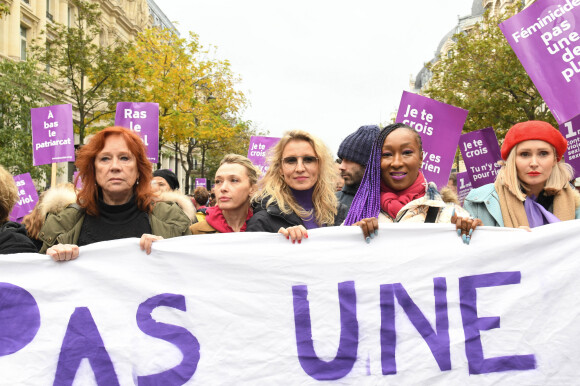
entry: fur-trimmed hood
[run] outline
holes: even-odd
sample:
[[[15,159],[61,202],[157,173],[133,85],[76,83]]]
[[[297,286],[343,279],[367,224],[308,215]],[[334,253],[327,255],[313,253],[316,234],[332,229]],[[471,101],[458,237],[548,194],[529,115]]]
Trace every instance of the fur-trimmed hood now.
[[[189,197],[177,191],[171,191],[167,192],[162,192],[157,195],[156,201],[169,201],[177,203],[179,206],[192,222],[193,223],[197,222],[196,211],[195,207]]]
[[[58,186],[48,189],[44,194],[43,199],[39,205],[39,209],[41,213],[42,218],[46,218],[47,214],[56,214],[60,212],[67,207],[67,206],[76,202],[76,193],[71,189],[64,186]]]

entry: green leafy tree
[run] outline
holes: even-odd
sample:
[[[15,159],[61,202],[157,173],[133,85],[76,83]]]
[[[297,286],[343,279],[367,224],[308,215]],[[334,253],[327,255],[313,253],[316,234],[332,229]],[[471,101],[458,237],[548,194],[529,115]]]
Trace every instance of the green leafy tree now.
[[[52,94],[63,102],[72,102],[74,111],[78,114],[78,119],[75,123],[75,130],[79,134],[80,144],[84,143],[85,136],[90,133],[88,126],[110,115],[115,111],[108,109],[108,95],[119,86],[118,78],[128,70],[128,63],[125,59],[128,45],[118,40],[101,45],[101,34],[103,30],[98,2],[82,0],[69,0],[75,10],[72,25],[68,26],[57,24],[52,27],[49,41],[37,41],[32,49],[34,57],[49,68],[51,73],[57,79],[52,84]]]
[[[2,18],[4,16],[9,14],[10,12],[10,7],[7,5],[9,4],[1,3],[0,4],[0,18]]]
[[[30,117],[30,109],[46,103],[42,95],[48,80],[46,74],[39,73],[37,65],[34,61],[22,61],[0,60],[0,150],[0,163],[7,168],[14,174],[30,173],[34,180],[44,181],[49,172],[49,167],[34,167],[32,155],[32,141]]]
[[[189,39],[180,38],[167,29],[152,28],[140,33],[127,55],[131,70],[126,73],[116,93],[111,94],[110,104],[120,99],[159,103],[160,115],[160,129],[159,134],[160,152],[163,145],[172,147],[176,160],[175,169],[181,164],[184,168],[188,177],[184,188],[187,193],[190,189],[190,178],[195,177],[206,177],[207,170],[206,161],[214,151],[228,152],[227,144],[238,146],[249,126],[240,124],[239,115],[246,102],[243,94],[235,89],[238,79],[231,71],[229,62],[212,59],[210,53],[200,45],[198,35],[190,34]],[[200,164],[195,161],[201,159]]]
[[[433,76],[424,94],[434,99],[469,110],[469,114],[464,129],[465,133],[491,126],[494,128],[499,139],[503,138],[510,127],[516,123],[529,120],[544,120],[556,125],[555,121],[540,95],[499,28],[498,24],[517,12],[518,8],[512,8],[503,16],[491,16],[487,12],[482,21],[467,32],[454,35],[456,42],[450,54],[427,66],[432,72]]]

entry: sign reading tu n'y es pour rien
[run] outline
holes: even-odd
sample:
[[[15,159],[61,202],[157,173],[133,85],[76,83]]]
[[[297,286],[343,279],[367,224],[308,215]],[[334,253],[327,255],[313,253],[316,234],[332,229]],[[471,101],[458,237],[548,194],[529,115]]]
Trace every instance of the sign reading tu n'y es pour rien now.
[[[467,110],[453,106],[422,96],[404,91],[399,107],[396,122],[407,124],[416,130],[421,136],[423,147],[423,158],[422,171],[427,181],[433,182],[440,188],[447,185],[459,139],[464,124],[468,114]]]
[[[560,131],[565,138],[568,142],[568,147],[566,152],[564,156],[565,161],[573,167],[575,172],[575,178],[580,177],[580,115],[570,121],[560,125]]]
[[[60,162],[71,162],[75,160],[74,139],[72,112],[72,104],[66,104],[31,109],[32,142],[33,148],[33,165],[35,166]]]
[[[248,158],[255,166],[259,168],[262,176],[266,173],[269,167],[267,159],[269,149],[270,149],[276,145],[280,139],[280,138],[275,137],[255,136],[251,136],[248,152]]]
[[[125,127],[137,133],[142,139],[147,150],[147,156],[150,162],[154,163],[158,162],[159,146],[159,107],[158,103],[139,102],[118,102],[117,105],[115,119],[115,125]]]
[[[557,121],[561,124],[570,120],[580,113],[580,33],[580,23],[575,22],[580,20],[580,0],[542,0],[536,2],[499,25],[504,35],[549,108]]]
[[[15,221],[24,217],[32,211],[38,201],[38,195],[35,186],[29,173],[13,176],[18,192],[18,199],[10,215],[10,220]]]
[[[459,145],[471,183],[473,188],[477,188],[486,184],[494,182],[500,167],[498,163],[501,158],[500,148],[493,128],[489,127],[484,129],[468,133],[461,135]]]

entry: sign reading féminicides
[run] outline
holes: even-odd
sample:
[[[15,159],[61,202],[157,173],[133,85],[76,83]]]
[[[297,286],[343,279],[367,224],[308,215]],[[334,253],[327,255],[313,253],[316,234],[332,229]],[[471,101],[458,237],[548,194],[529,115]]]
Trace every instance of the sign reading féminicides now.
[[[251,136],[247,158],[260,170],[262,176],[268,171],[269,165],[267,159],[268,155],[268,151],[277,144],[280,138],[275,137],[255,136]]]
[[[573,167],[575,172],[575,177],[580,177],[580,116],[577,116],[572,120],[563,124],[559,127],[561,134],[565,137],[568,142],[568,147],[566,152],[564,156],[565,161]]]
[[[36,166],[60,162],[71,162],[75,160],[74,139],[72,111],[72,104],[65,104],[63,105],[56,105],[31,109],[32,142],[33,148],[33,165]]]
[[[580,66],[580,23],[576,23],[576,19],[580,20],[580,0],[540,0],[499,25],[504,35],[557,121],[561,124],[570,120],[580,113]]]
[[[460,137],[459,145],[471,183],[473,188],[477,188],[486,184],[494,182],[500,167],[498,163],[501,158],[500,148],[493,128],[489,127],[484,129],[464,134]]]
[[[115,119],[115,125],[125,127],[137,133],[142,139],[147,150],[147,156],[150,162],[154,163],[158,162],[159,146],[159,107],[158,103],[137,102],[118,102],[117,105]]]
[[[464,124],[468,114],[467,110],[453,106],[422,96],[404,91],[399,107],[396,122],[403,123],[415,129],[421,136],[423,147],[423,158],[422,171],[427,181],[433,182],[440,188],[447,185],[459,139]]]
[[[18,192],[18,199],[10,215],[10,220],[14,221],[22,218],[32,211],[38,201],[38,195],[35,186],[29,173],[13,176]]]

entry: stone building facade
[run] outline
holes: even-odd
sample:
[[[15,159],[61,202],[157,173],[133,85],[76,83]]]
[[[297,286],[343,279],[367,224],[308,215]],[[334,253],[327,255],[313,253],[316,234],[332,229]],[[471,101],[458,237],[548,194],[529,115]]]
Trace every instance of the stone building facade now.
[[[9,6],[10,13],[0,18],[0,60],[26,60],[28,49],[35,39],[50,39],[52,26],[56,23],[70,25],[74,22],[75,8],[68,0],[0,0]],[[138,33],[151,26],[158,26],[172,30],[179,36],[179,32],[159,7],[154,0],[92,0],[100,5],[103,31],[99,38],[100,46],[106,46],[117,39],[124,41],[130,41],[136,37]],[[175,157],[171,149],[164,149],[160,155],[163,168],[175,169]],[[183,187],[185,173],[183,169],[179,167],[177,174]],[[72,169],[69,172],[59,176],[58,182],[63,182],[72,175]],[[46,30],[46,34],[41,33]]]

